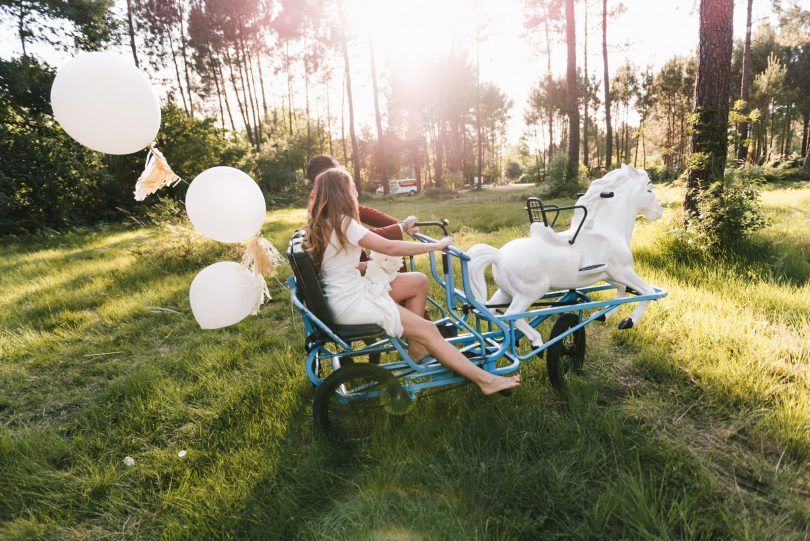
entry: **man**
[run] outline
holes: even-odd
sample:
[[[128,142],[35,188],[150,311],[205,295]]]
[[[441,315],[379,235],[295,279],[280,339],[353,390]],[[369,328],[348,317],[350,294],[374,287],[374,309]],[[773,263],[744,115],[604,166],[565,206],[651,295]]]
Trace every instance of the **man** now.
[[[402,240],[404,231],[411,235],[419,230],[413,225],[417,220],[415,216],[410,216],[404,220],[400,221],[393,217],[370,207],[359,205],[360,222],[371,227],[373,232],[390,240]],[[312,183],[321,172],[328,169],[341,167],[339,163],[334,157],[326,155],[319,155],[312,158],[309,162],[306,171],[307,177]],[[361,261],[365,260],[365,251],[361,256]]]

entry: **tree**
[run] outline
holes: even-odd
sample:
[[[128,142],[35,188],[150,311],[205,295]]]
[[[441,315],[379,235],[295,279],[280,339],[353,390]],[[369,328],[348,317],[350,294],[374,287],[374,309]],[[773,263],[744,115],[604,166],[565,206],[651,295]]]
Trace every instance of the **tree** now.
[[[638,80],[636,74],[636,67],[629,63],[629,60],[618,69],[611,83],[611,101],[616,107],[617,118],[622,112],[621,123],[617,134],[616,149],[616,158],[617,162],[629,162],[629,137],[628,114],[630,103],[638,94]]]
[[[74,0],[69,2],[48,0],[0,0],[0,12],[5,12],[15,21],[22,51],[22,56],[27,56],[26,43],[45,42],[55,47],[65,49],[76,47],[85,50],[97,50],[112,40],[117,25],[111,11],[113,0]]]
[[[344,29],[341,33],[341,42],[344,61],[345,76],[346,82],[346,90],[349,108],[349,120],[350,134],[352,145],[352,158],[354,174],[354,179],[358,192],[362,189],[362,182],[360,170],[360,153],[359,146],[355,131],[354,113],[354,109],[351,78],[351,71],[349,58],[347,38]]]
[[[588,137],[589,131],[588,127],[589,121],[589,109],[591,89],[589,83],[588,60],[588,1],[584,0],[584,6],[583,43],[584,47],[583,60],[583,65],[584,83],[582,87],[584,96],[583,101],[584,106],[583,109],[584,116],[583,127],[583,162],[586,168],[589,167],[589,142]]]
[[[773,119],[774,102],[778,94],[782,92],[787,72],[787,68],[783,65],[775,55],[770,55],[768,61],[768,67],[754,78],[754,87],[757,93],[765,102],[765,108],[762,122],[764,129],[763,137],[761,147],[761,156],[766,161],[768,160],[772,151],[772,141],[774,132]],[[770,137],[767,136],[770,131]]]
[[[746,116],[750,113],[750,108],[749,104],[750,98],[751,66],[751,36],[752,14],[752,6],[753,0],[748,0],[747,5],[747,15],[746,30],[742,61],[741,88],[740,98],[744,103],[740,113],[741,115]],[[737,157],[738,161],[743,162],[746,160],[748,151],[749,123],[746,119],[738,125],[739,143],[738,142]]]
[[[706,192],[711,182],[723,179],[728,145],[727,133],[728,123],[730,68],[733,40],[733,0],[701,0],[700,11],[698,58],[695,92],[695,107],[692,120],[691,154],[684,203],[687,223],[699,217],[698,204],[702,194]]]
[[[567,64],[567,104],[569,124],[568,151],[568,160],[566,176],[566,186],[573,191],[578,191],[579,153],[579,112],[576,61],[576,33],[574,7],[574,0],[566,0],[566,18]]]
[[[602,46],[604,73],[603,81],[604,83],[604,104],[606,123],[606,149],[605,154],[606,158],[605,169],[608,170],[611,168],[612,152],[612,141],[611,108],[611,100],[609,84],[610,78],[608,64],[607,37],[607,0],[603,0],[602,9]]]
[[[657,144],[662,150],[663,160],[668,172],[680,170],[684,165],[686,160],[687,138],[687,119],[693,107],[696,62],[693,58],[688,59],[676,56],[665,63],[654,79],[654,92],[658,97],[653,108],[653,120],[664,121],[663,138],[658,138]]]
[[[525,8],[527,12],[527,20],[523,26],[528,30],[532,30],[542,23],[545,37],[545,50],[547,62],[545,77],[545,87],[550,89],[553,85],[551,66],[552,46],[552,36],[561,33],[561,24],[563,17],[563,0],[525,0]],[[548,152],[549,156],[554,153],[555,144],[554,129],[554,119],[550,114],[547,118],[548,134]],[[544,110],[550,113],[553,109],[553,105],[549,100],[543,108],[537,110]],[[547,98],[551,99],[551,94],[546,94]]]
[[[634,166],[637,166],[639,145],[643,148],[642,167],[646,169],[645,122],[649,115],[655,102],[656,98],[654,90],[654,77],[651,66],[648,66],[646,70],[642,73],[640,83],[637,88],[636,99],[636,109],[639,115],[639,123],[635,154],[634,159]]]
[[[377,74],[373,42],[370,36],[369,43],[373,95],[378,144],[377,154],[380,167],[380,178],[382,185],[384,194],[388,195],[390,190],[386,166],[386,162],[384,140],[379,104]]]

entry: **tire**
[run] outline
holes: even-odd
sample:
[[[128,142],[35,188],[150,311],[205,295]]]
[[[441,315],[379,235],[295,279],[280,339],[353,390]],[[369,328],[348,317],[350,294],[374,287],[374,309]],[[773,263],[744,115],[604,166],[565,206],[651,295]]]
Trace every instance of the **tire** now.
[[[416,193],[416,191],[414,190],[412,190],[408,192],[409,197],[410,196],[414,196]]]
[[[565,387],[565,380],[569,375],[581,373],[586,349],[586,336],[584,326],[547,349],[546,356],[547,370],[550,382],[554,388],[560,390]],[[573,313],[561,314],[553,326],[549,340],[553,339],[580,323],[579,317]]]
[[[410,396],[403,390],[395,376],[385,369],[377,365],[365,363],[357,363],[344,366],[329,375],[317,389],[313,403],[313,419],[316,430],[322,435],[335,442],[355,442],[370,438],[374,431],[395,423],[399,416],[407,411],[412,403]],[[343,398],[348,395],[353,396],[349,402]]]

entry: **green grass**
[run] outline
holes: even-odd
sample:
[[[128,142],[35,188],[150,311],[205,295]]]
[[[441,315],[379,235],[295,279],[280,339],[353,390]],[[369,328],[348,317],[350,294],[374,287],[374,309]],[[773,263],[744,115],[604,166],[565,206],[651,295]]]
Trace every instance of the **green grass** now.
[[[668,233],[682,193],[675,185],[657,188],[668,209],[662,222],[637,224],[634,242],[638,274],[670,291],[668,297],[651,305],[638,327],[618,332],[615,320],[589,326],[585,376],[573,380],[565,397],[550,389],[542,358],[523,365],[523,385],[510,399],[482,397],[471,385],[419,401],[400,427],[382,432],[352,451],[333,448],[313,436],[310,417],[312,389],[303,371],[302,329],[285,289],[271,281],[274,298],[258,315],[228,329],[199,331],[188,306],[188,288],[195,273],[214,260],[237,258],[234,250],[166,229],[115,227],[14,241],[0,249],[0,539],[202,538],[313,539],[807,539],[810,529],[810,183],[770,187],[762,198],[772,222],[743,253],[721,260],[705,259]],[[459,247],[485,242],[498,245],[527,231],[523,191],[471,193],[436,201],[423,196],[368,202],[399,217],[414,213],[423,219],[449,218]],[[280,249],[304,217],[303,208],[269,212],[264,232]]]

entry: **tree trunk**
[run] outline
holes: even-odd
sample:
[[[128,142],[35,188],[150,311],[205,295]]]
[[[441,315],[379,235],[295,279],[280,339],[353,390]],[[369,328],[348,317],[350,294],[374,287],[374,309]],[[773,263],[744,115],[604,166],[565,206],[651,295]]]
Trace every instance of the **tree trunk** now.
[[[228,66],[230,79],[234,90],[234,94],[237,100],[237,104],[245,127],[249,142],[253,147],[254,143],[254,139],[251,125],[247,113],[247,104],[243,104],[243,102],[239,95],[239,90],[234,73],[233,62],[227,47],[224,50]]]
[[[698,198],[712,181],[723,180],[728,143],[727,139],[730,66],[733,41],[733,0],[700,0],[700,25],[695,94],[695,108],[692,122],[691,153],[690,165],[687,178],[684,205],[688,222],[698,217]]]
[[[347,42],[344,34],[342,37],[342,43],[346,80],[346,85],[347,97],[349,108],[349,121],[350,135],[352,143],[352,158],[354,174],[354,179],[358,192],[362,191],[362,181],[360,173],[360,158],[359,147],[355,132],[353,103],[350,66]]]
[[[183,59],[185,80],[186,80],[186,90],[188,94],[189,111],[190,115],[194,115],[192,92],[189,73],[184,24],[183,2],[178,2],[179,10],[179,20],[181,39],[180,46],[181,54]]]
[[[331,80],[331,72],[328,72],[324,82],[325,84],[326,106],[326,121],[329,152],[330,156],[334,156],[333,145],[333,139],[331,129],[332,125],[331,112],[331,103],[329,91],[329,88]]]
[[[810,173],[810,152],[809,150],[807,154],[806,154],[803,166],[803,170],[807,173]]]
[[[417,185],[417,193],[421,193],[422,189],[421,168],[420,150],[419,148],[420,138],[417,137],[412,139],[411,146],[411,152],[413,165],[415,174],[415,178]]]
[[[312,146],[311,137],[311,116],[309,94],[309,61],[306,52],[306,41],[305,44],[305,51],[303,57],[304,72],[305,92],[305,112],[306,134],[306,142],[305,157],[308,162]]]
[[[792,122],[792,103],[788,103],[787,109],[783,123],[783,128],[781,138],[780,150],[781,158],[784,159],[789,155],[790,139],[791,135],[790,130],[790,126]]]
[[[262,122],[258,100],[258,93],[256,89],[255,78],[251,56],[248,50],[240,39],[240,46],[242,53],[245,75],[248,85],[248,90],[251,101],[251,107],[254,124],[256,147],[257,152],[260,149],[262,138],[261,122]]]
[[[128,33],[130,40],[130,45],[133,57],[136,67],[140,68],[138,58],[135,38],[135,34],[132,10],[131,0],[127,0],[126,4],[127,6],[127,25]]]
[[[477,143],[477,176],[476,181],[477,189],[480,190],[483,188],[483,180],[482,176],[483,170],[483,147],[480,106],[481,104],[480,81],[480,39],[477,32],[476,39],[476,94],[477,98],[476,105],[476,121]]]
[[[585,85],[584,89],[584,103],[583,142],[583,162],[586,168],[589,168],[589,131],[588,127],[589,121],[589,112],[590,92],[588,68],[588,1],[584,0],[584,32],[583,36],[584,44],[584,49],[583,68]]]
[[[381,180],[384,194],[388,195],[390,190],[387,173],[385,152],[384,137],[379,106],[377,78],[376,67],[373,44],[369,37],[369,45],[371,68],[373,93],[375,113],[375,117],[378,140],[378,161],[380,168]]]
[[[443,185],[443,171],[444,149],[444,143],[445,139],[444,130],[444,120],[439,116],[437,128],[434,173],[434,183],[437,188],[441,188]]]
[[[342,86],[341,116],[341,137],[343,156],[343,160],[342,160],[345,165],[348,165],[348,153],[346,144],[345,129],[345,110],[346,84],[346,74],[344,70],[344,80]]]
[[[611,168],[613,138],[612,137],[611,112],[611,103],[609,85],[609,78],[608,57],[606,33],[607,27],[607,0],[603,0],[602,19],[602,47],[604,71],[604,85],[605,103],[604,103],[606,119],[606,135],[605,139],[606,143],[605,155],[606,159],[605,168],[605,172]]]
[[[245,112],[254,122],[253,126],[249,129],[254,129],[252,138],[254,148],[258,151],[260,142],[257,136],[256,112],[251,90],[249,84],[246,62],[243,54],[240,54],[240,48],[238,43],[235,44],[236,61],[239,72],[239,74],[245,108]]]
[[[257,60],[257,67],[259,75],[259,79],[261,92],[263,113],[265,119],[268,115],[268,110],[266,98],[266,94],[263,77],[263,73],[261,63],[261,51],[258,51]]]
[[[548,20],[549,16],[547,7],[545,2],[543,3],[545,12],[544,23],[547,51],[547,62],[546,81],[547,85],[546,100],[546,108],[548,115],[549,143],[548,149],[549,159],[552,155],[554,150],[553,123],[553,102],[551,93],[552,85],[551,56],[551,45]]]
[[[328,72],[324,81],[324,85],[326,88],[326,136],[329,142],[329,155],[334,157],[335,152],[332,148],[332,116],[331,101],[329,98],[329,85],[332,81],[332,76],[331,72]]]
[[[221,83],[224,100],[230,123],[232,131],[235,131],[236,129],[231,107],[226,88],[226,84],[222,70],[222,66],[221,62],[219,58],[217,58],[217,70],[219,77]]]
[[[745,39],[743,51],[741,85],[741,98],[745,103],[741,113],[747,116],[750,112],[749,101],[750,97],[751,61],[751,37],[752,15],[752,6],[753,0],[748,0],[747,5],[747,18]],[[739,141],[737,155],[737,160],[742,164],[747,158],[748,152],[749,122],[745,121],[738,125]]]
[[[800,155],[805,156],[808,151],[808,129],[810,126],[810,109],[802,113],[803,122],[801,150]]]
[[[24,8],[21,1],[19,2],[18,23],[18,32],[20,40],[22,51],[22,58],[27,56],[25,41],[25,36],[26,32],[25,25],[25,16],[27,12]]]
[[[210,48],[209,44],[206,43],[206,50],[210,72],[213,78],[218,99],[219,111],[220,109],[221,125],[224,132],[225,128],[225,113],[223,103],[222,89],[220,88],[219,81]]]
[[[566,184],[570,190],[578,191],[579,156],[579,139],[580,121],[579,117],[576,60],[576,42],[574,0],[566,0],[566,27],[567,49],[567,102],[569,125],[568,164],[566,178]]]
[[[291,137],[293,133],[293,99],[292,82],[291,78],[289,54],[289,39],[285,39],[285,61],[287,81],[288,99],[289,134]]]
[[[183,88],[181,76],[178,64],[176,55],[173,44],[173,40],[171,34],[171,29],[166,31],[166,35],[169,43],[171,55],[174,67],[179,90],[181,95],[183,107],[186,114],[190,114],[188,105],[186,99],[185,92]]]

